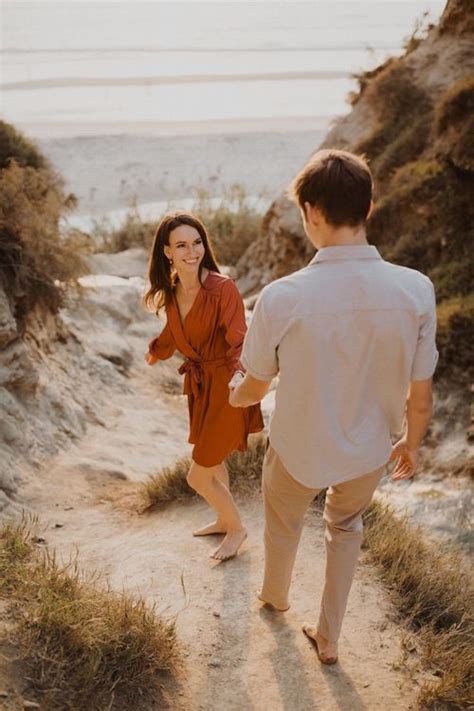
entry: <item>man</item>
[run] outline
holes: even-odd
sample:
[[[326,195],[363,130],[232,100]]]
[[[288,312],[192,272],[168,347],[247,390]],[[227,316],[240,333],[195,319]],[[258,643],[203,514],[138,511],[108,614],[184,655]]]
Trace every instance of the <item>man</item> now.
[[[318,251],[308,266],[265,287],[257,301],[241,359],[248,373],[235,388],[231,382],[230,404],[241,408],[262,400],[276,374],[280,374],[263,469],[263,489],[265,512],[265,574],[260,599],[277,610],[288,610],[288,591],[306,509],[319,491],[328,487],[324,512],[326,528],[326,571],[318,625],[305,625],[302,630],[315,642],[321,662],[329,664],[337,662],[337,643],[360,548],[363,515],[389,460],[397,460],[391,479],[400,480],[412,477],[416,470],[419,449],[432,414],[432,379],[438,356],[435,344],[436,318],[434,289],[429,279],[417,271],[387,263],[366,239],[366,222],[372,208],[372,177],[365,161],[345,151],[325,150],[317,152],[292,183],[292,195],[300,208],[306,234]],[[405,433],[393,448],[391,435],[401,432],[406,409]]]

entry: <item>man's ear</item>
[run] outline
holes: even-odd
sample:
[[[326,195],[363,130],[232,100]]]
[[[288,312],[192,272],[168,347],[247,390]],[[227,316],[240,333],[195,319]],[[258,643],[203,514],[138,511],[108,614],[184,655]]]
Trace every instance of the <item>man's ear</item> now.
[[[307,222],[308,222],[314,225],[318,225],[320,221],[321,215],[321,211],[317,207],[312,205],[308,202],[305,202],[304,205],[305,213]]]
[[[366,219],[369,219],[372,214],[374,207],[374,202],[375,201],[371,200],[369,208]]]

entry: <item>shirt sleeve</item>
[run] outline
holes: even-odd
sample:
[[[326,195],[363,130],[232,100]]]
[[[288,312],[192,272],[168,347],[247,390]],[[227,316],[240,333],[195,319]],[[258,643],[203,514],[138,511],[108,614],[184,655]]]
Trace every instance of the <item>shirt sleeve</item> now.
[[[279,368],[277,349],[279,345],[275,330],[271,328],[274,324],[269,312],[265,290],[263,290],[255,305],[251,322],[245,339],[242,356],[242,362],[248,373],[258,380],[270,381],[278,374]]]
[[[160,335],[151,340],[148,347],[150,354],[156,357],[160,360],[165,360],[171,357],[176,352],[176,346],[168,322],[162,331]]]
[[[246,331],[245,309],[242,297],[238,289],[233,280],[229,279],[225,284],[222,290],[220,304],[220,323],[225,332],[225,339],[229,347],[226,352],[226,356],[233,371],[243,370],[240,358],[243,343]]]
[[[417,345],[412,367],[411,378],[412,381],[429,379],[433,376],[438,360],[439,355],[436,346],[436,303],[433,285],[431,284],[430,296],[429,301],[425,310],[420,317],[420,322]]]

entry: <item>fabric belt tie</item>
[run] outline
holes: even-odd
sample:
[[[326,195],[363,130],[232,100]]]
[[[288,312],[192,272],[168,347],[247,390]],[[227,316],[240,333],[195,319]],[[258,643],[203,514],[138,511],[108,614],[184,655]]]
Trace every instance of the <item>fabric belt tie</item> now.
[[[227,364],[231,364],[227,358],[223,357],[218,359],[204,361],[200,360],[200,361],[189,359],[185,360],[178,370],[179,374],[185,374],[183,393],[187,395],[192,395],[197,398],[201,392],[201,388],[203,376],[203,371],[212,368],[222,366]]]

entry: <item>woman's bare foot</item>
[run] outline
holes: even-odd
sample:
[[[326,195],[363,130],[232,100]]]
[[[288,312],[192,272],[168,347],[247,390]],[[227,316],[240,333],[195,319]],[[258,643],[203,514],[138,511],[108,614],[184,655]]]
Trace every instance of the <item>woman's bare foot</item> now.
[[[286,612],[289,608],[289,606],[283,607],[282,605],[281,607],[274,604],[268,601],[260,594],[259,593],[258,599],[264,603],[266,605],[274,610],[278,611],[279,612]]]
[[[221,544],[211,555],[211,557],[217,560],[226,560],[235,556],[243,542],[247,537],[247,531],[243,528],[235,531],[228,532]]]
[[[338,659],[338,650],[337,643],[328,641],[318,633],[316,626],[307,625],[303,625],[303,632],[315,643],[318,659],[323,663],[329,665],[337,663]]]
[[[214,522],[209,524],[201,528],[194,531],[192,536],[201,536],[221,534],[224,534],[228,531],[225,525],[219,521]]]

